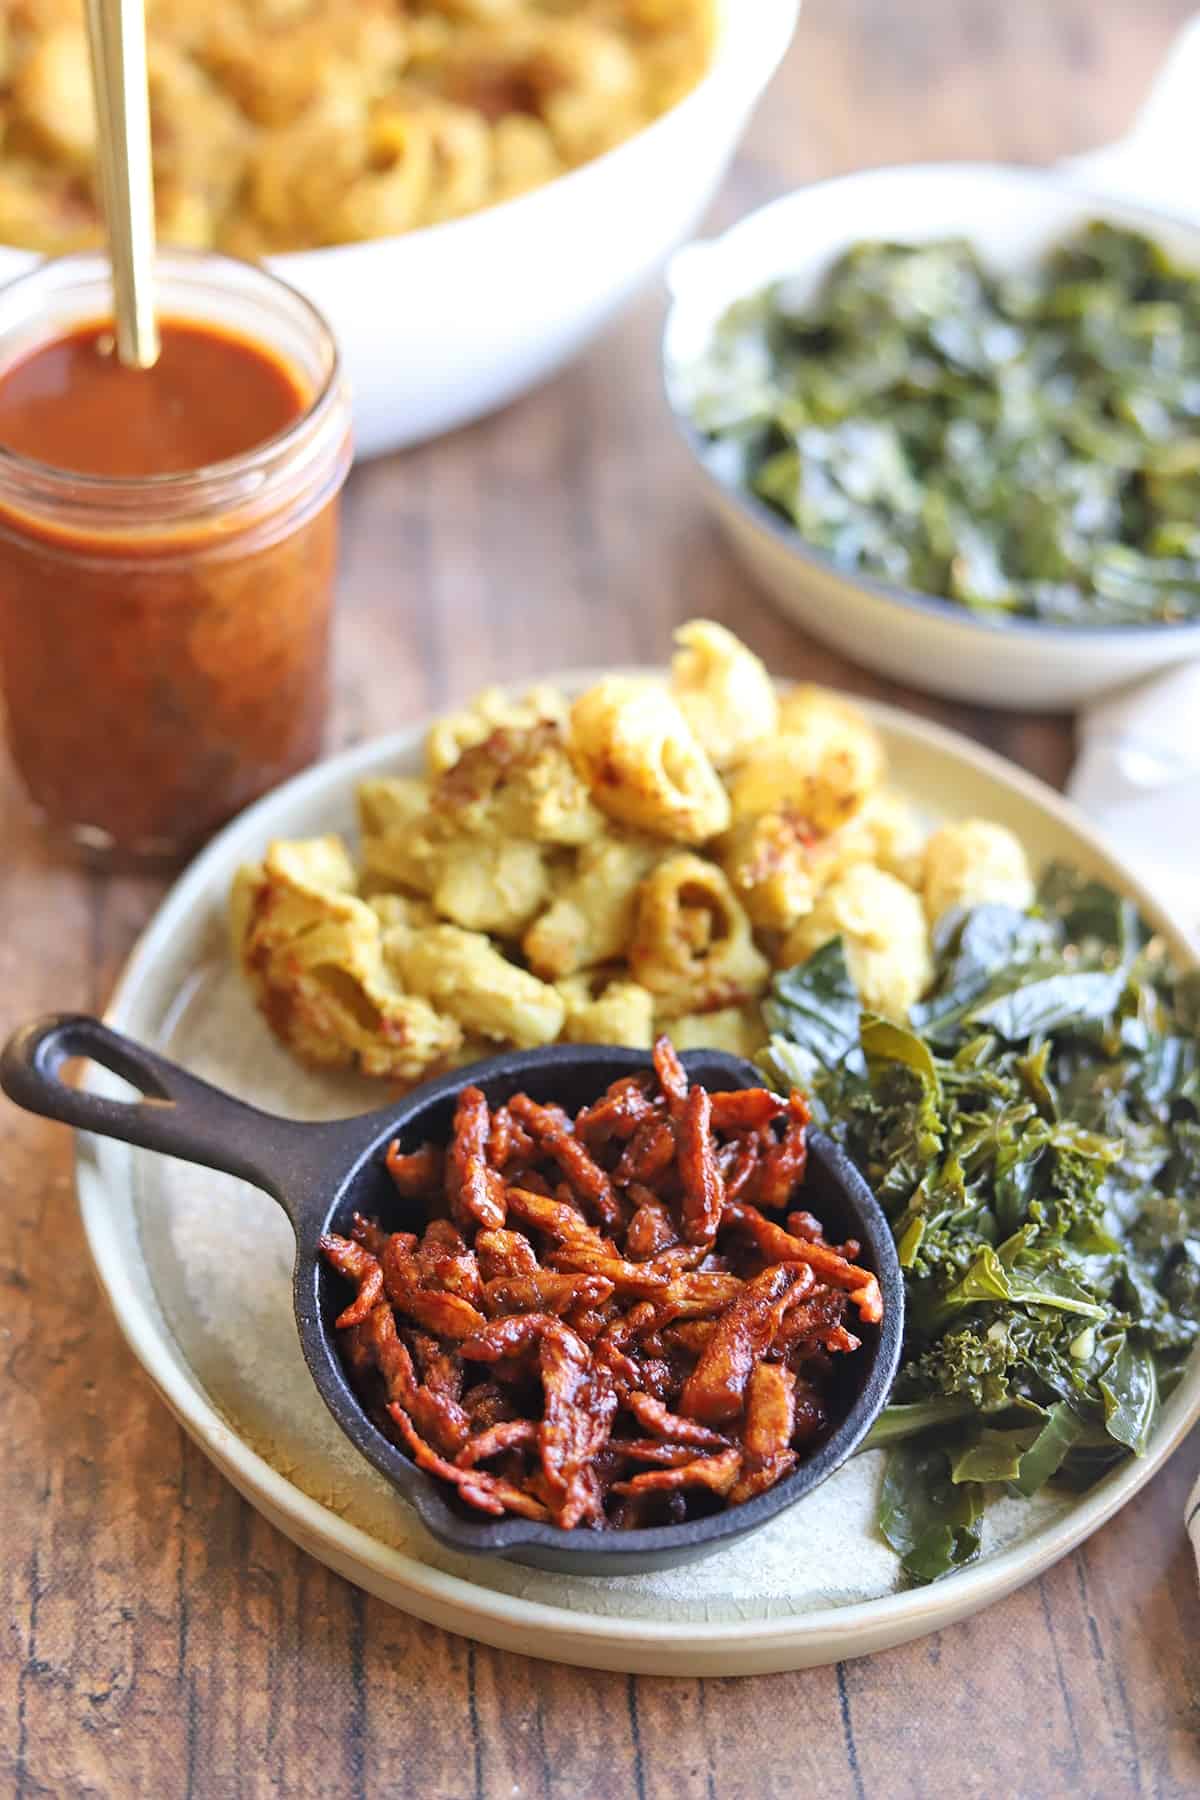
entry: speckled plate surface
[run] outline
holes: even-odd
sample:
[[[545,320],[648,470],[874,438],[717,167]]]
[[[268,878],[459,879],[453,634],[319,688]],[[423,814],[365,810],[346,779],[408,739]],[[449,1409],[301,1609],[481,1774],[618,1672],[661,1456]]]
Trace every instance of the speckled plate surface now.
[[[756,1673],[814,1665],[892,1646],[971,1614],[1039,1573],[1107,1520],[1161,1465],[1200,1414],[1200,1360],[1166,1405],[1148,1455],[1125,1465],[1088,1494],[1002,1502],[987,1514],[984,1554],[973,1567],[925,1589],[903,1591],[895,1559],[872,1526],[882,1456],[861,1455],[806,1500],[743,1542],[680,1570],[606,1579],[552,1575],[498,1560],[462,1557],[435,1545],[391,1487],[343,1439],[309,1380],[296,1338],[290,1304],[291,1228],[269,1198],[237,1181],[106,1141],[80,1137],[77,1166],[82,1214],[97,1271],[131,1347],[178,1420],[251,1503],[303,1548],[374,1594],[421,1618],[501,1647],[587,1666],[678,1675]],[[108,1020],[259,1106],[300,1117],[329,1118],[380,1104],[380,1089],[358,1078],[315,1075],[293,1065],[256,1013],[227,955],[223,907],[233,871],[274,837],[353,830],[353,786],[366,774],[416,772],[423,732],[420,728],[348,751],[291,782],[234,821],[180,879],[141,938],[113,998]],[[1035,862],[1065,856],[1126,890],[1166,935],[1183,963],[1192,960],[1179,933],[1130,871],[1052,790],[960,737],[896,710],[868,707],[887,743],[893,782],[934,821],[983,813],[1015,829]],[[95,1086],[119,1090],[112,1078],[95,1073]],[[235,1233],[254,1253],[229,1251]]]

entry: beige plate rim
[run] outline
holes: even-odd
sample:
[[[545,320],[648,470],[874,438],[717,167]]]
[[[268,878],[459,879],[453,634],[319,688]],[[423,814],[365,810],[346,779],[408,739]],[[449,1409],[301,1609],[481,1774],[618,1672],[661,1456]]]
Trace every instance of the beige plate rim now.
[[[128,1269],[114,1215],[120,1197],[112,1194],[93,1140],[79,1134],[76,1171],[81,1213],[94,1267],[127,1342],[173,1415],[246,1499],[303,1548],[357,1584],[426,1621],[520,1653],[593,1667],[680,1675],[765,1673],[831,1662],[900,1644],[980,1610],[1044,1571],[1112,1517],[1160,1469],[1200,1416],[1200,1355],[1194,1360],[1167,1407],[1147,1457],[1123,1466],[1035,1536],[936,1584],[854,1604],[745,1623],[616,1618],[556,1607],[485,1588],[385,1546],[302,1492],[244,1442],[217,1411],[172,1347],[166,1327]],[[372,770],[410,757],[427,726],[427,720],[405,731],[369,741],[333,756],[267,795],[233,821],[178,879],[142,933],[126,964],[105,1017],[118,1029],[129,1026],[141,988],[172,941],[215,898],[214,879],[232,852],[247,857],[272,834],[272,816],[284,806],[318,800]],[[1166,936],[1185,967],[1198,961],[1176,921],[1144,888],[1112,845],[1048,785],[955,732],[895,707],[854,698],[884,731],[989,777],[1082,839],[1096,855],[1113,865],[1125,889]],[[572,671],[559,684],[576,687],[595,673]]]

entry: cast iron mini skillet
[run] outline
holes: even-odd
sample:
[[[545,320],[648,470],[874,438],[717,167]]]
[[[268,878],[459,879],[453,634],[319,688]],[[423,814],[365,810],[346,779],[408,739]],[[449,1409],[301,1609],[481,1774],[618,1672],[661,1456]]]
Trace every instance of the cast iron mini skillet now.
[[[385,1109],[332,1123],[307,1123],[271,1116],[231,1097],[87,1015],[57,1015],[26,1025],[11,1038],[0,1060],[0,1084],[11,1099],[31,1112],[240,1177],[268,1193],[283,1207],[295,1232],[294,1308],[301,1344],[313,1380],[338,1424],[359,1450],[399,1489],[437,1540],[461,1552],[498,1554],[533,1566],[582,1575],[629,1574],[686,1563],[752,1531],[813,1490],[857,1448],[885,1402],[897,1367],[902,1336],[903,1284],[890,1230],[865,1181],[839,1149],[822,1133],[811,1133],[803,1204],[822,1221],[832,1242],[854,1236],[862,1245],[861,1261],[878,1276],[885,1310],[880,1326],[854,1325],[863,1342],[859,1352],[835,1359],[841,1384],[835,1400],[842,1422],[793,1475],[745,1504],[677,1525],[629,1531],[566,1530],[520,1518],[486,1519],[456,1501],[371,1423],[347,1381],[335,1343],[334,1320],[346,1300],[345,1288],[318,1255],[317,1239],[325,1231],[347,1232],[354,1211],[377,1216],[388,1229],[421,1228],[413,1206],[397,1193],[383,1166],[383,1154],[394,1137],[404,1150],[449,1139],[456,1097],[468,1080],[481,1087],[493,1108],[522,1089],[541,1102],[556,1101],[573,1113],[621,1076],[651,1066],[650,1054],[616,1047],[557,1046],[503,1055],[427,1083]],[[754,1066],[724,1053],[699,1050],[682,1057],[690,1077],[715,1092],[762,1085]],[[69,1087],[59,1076],[62,1063],[85,1056],[139,1088],[143,1098],[127,1101]]]

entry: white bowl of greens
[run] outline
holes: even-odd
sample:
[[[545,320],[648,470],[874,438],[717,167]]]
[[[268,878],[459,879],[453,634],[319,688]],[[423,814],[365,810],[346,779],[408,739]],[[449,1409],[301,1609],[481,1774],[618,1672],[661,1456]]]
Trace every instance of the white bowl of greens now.
[[[667,272],[673,299],[662,352],[668,397],[715,514],[751,573],[793,619],[864,665],[923,690],[1008,708],[1072,708],[1098,694],[1200,653],[1200,244],[1193,185],[1200,22],[1184,31],[1128,139],[1052,171],[964,163],[872,169],[810,186],[756,211],[719,238],[682,249]]]
[[[959,699],[1012,708],[1063,708],[1200,653],[1200,534],[1194,526],[1200,483],[1200,228],[1130,205],[1104,201],[1054,173],[986,166],[949,165],[871,170],[795,192],[747,218],[720,239],[681,251],[669,276],[674,297],[663,346],[667,394],[715,514],[747,568],[790,617],[856,660],[904,683]],[[1114,273],[1134,238],[1151,242],[1169,263],[1145,303],[1133,297],[1147,282],[1139,270],[1120,288]],[[1102,343],[1095,318],[1107,295],[1126,310]],[[1144,359],[1127,375],[1112,367],[1140,334]],[[1182,284],[1180,270],[1190,277],[1185,301],[1160,298]],[[1074,319],[1055,320],[1077,289]],[[1174,369],[1153,365],[1179,352]]]

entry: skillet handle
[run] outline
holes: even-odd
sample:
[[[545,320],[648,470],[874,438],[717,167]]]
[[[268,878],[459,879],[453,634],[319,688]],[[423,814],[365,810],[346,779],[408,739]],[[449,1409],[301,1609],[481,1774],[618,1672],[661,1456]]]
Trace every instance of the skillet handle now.
[[[320,1142],[332,1129],[279,1118],[249,1106],[88,1015],[58,1013],[32,1022],[16,1030],[0,1055],[0,1087],[11,1100],[28,1111],[89,1131],[243,1178],[278,1200],[293,1219],[294,1197],[285,1193],[280,1174],[295,1171],[298,1161],[316,1167],[329,1162],[329,1147]],[[61,1080],[61,1064],[73,1057],[86,1057],[139,1088],[143,1098],[127,1101],[83,1091]]]

